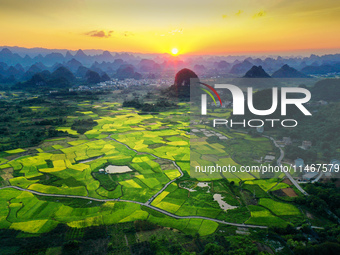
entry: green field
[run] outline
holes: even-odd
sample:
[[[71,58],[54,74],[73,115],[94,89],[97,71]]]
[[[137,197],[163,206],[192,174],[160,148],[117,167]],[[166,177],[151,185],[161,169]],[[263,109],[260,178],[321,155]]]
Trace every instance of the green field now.
[[[246,163],[245,158],[252,160],[271,152],[273,148],[267,138],[254,138],[248,135],[235,132],[223,134],[229,138],[225,143],[211,138],[199,141],[200,151],[190,153],[188,105],[184,103],[175,111],[162,112],[158,114],[141,114],[131,108],[118,109],[121,104],[105,102],[94,107],[87,102],[76,105],[80,109],[68,118],[64,126],[59,126],[58,130],[69,132],[69,137],[47,139],[33,150],[19,149],[6,151],[1,157],[0,162],[1,175],[10,177],[5,185],[11,185],[49,195],[38,196],[28,192],[8,188],[0,190],[0,227],[32,233],[47,233],[62,223],[74,229],[144,220],[162,226],[177,229],[186,234],[206,236],[213,233],[221,226],[213,221],[198,219],[185,219],[177,220],[151,209],[132,202],[135,201],[145,203],[169,182],[181,176],[180,171],[175,168],[174,161],[184,173],[184,178],[175,181],[153,200],[151,205],[179,216],[202,216],[237,223],[274,226],[285,226],[289,223],[283,217],[301,217],[299,210],[293,205],[272,200],[267,192],[287,187],[277,179],[255,179],[258,177],[245,173],[239,173],[212,181],[211,177],[190,178],[190,159],[200,164],[208,163],[215,160],[220,164],[230,164],[239,167],[241,163]],[[92,117],[98,124],[81,136],[67,124],[75,118],[86,118]],[[106,173],[105,168],[111,166],[127,166],[132,170],[124,173]],[[235,209],[223,210],[214,198],[214,194],[221,194],[225,203],[235,207]],[[64,195],[88,197],[98,199],[115,199],[115,201],[104,202],[68,197],[59,197]],[[259,202],[256,207],[249,202],[254,191]],[[207,181],[207,186],[199,186],[201,181]],[[14,154],[24,156],[14,158]],[[123,202],[118,200],[127,200],[131,202]],[[247,155],[241,157],[240,152]],[[35,110],[42,111],[43,107]]]
[[[251,211],[251,215],[250,219],[245,222],[248,224],[261,225],[270,226],[281,227],[279,226],[286,227],[288,223],[284,220],[274,215],[268,210],[262,207],[256,206],[248,206]]]
[[[298,208],[291,204],[274,201],[275,200],[265,198],[261,198],[259,204],[267,208],[277,215],[292,215],[292,216],[296,215],[300,215],[300,212]]]

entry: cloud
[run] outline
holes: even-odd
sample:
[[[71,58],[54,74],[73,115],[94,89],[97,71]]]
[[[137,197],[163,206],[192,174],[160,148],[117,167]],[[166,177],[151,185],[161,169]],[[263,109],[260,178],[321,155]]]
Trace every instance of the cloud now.
[[[264,11],[260,11],[252,16],[254,17],[252,18],[260,18],[265,16],[266,14],[266,12]]]
[[[95,30],[87,32],[86,31],[85,35],[93,37],[103,38],[107,38],[111,37],[111,36],[114,31],[112,30],[111,30],[107,32],[106,32],[103,30]]]
[[[84,35],[85,35],[93,37],[101,38],[120,37],[130,37],[135,35],[133,32],[129,31],[117,31],[109,30],[111,31],[98,30],[95,30],[84,33]]]

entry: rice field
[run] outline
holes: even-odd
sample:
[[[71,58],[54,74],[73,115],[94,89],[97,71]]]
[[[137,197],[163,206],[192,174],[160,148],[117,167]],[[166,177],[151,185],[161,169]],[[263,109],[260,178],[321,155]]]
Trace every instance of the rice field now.
[[[108,106],[117,108],[118,104],[103,104],[96,108],[87,103],[78,105],[84,108],[68,118],[66,125],[56,128],[73,136],[65,138],[51,138],[34,148],[33,153],[24,149],[8,150],[0,157],[0,176],[3,176],[3,171],[11,171],[9,184],[45,194],[74,195],[105,199],[118,199],[114,202],[98,202],[82,199],[37,196],[31,193],[8,188],[0,190],[0,228],[8,228],[31,233],[45,233],[53,229],[59,224],[65,224],[79,231],[69,233],[74,236],[82,236],[80,229],[92,226],[107,225],[138,220],[147,220],[162,226],[175,228],[187,234],[209,235],[217,230],[219,224],[213,221],[198,219],[175,219],[137,204],[118,201],[119,199],[146,202],[170,181],[178,178],[181,174],[168,160],[175,161],[188,180],[190,173],[190,159],[200,165],[216,160],[217,164],[240,166],[238,150],[255,151],[250,158],[256,158],[272,149],[267,140],[262,138],[253,138],[247,135],[228,135],[228,139],[237,139],[237,150],[227,144],[223,144],[218,141],[199,140],[197,143],[201,148],[190,153],[190,144],[188,131],[189,125],[187,114],[188,110],[163,112],[157,115],[141,115],[129,109],[117,110],[107,110]],[[240,208],[224,212],[213,198],[213,187],[215,183],[210,187],[211,193],[206,189],[195,187],[196,192],[190,192],[178,185],[179,181],[175,181],[153,200],[152,205],[169,212],[183,216],[197,215],[226,220],[232,222],[265,225],[287,225],[287,222],[279,216],[295,216],[300,214],[297,208],[290,204],[277,202],[265,196],[267,191],[289,187],[290,186],[277,180],[258,180],[246,173],[237,173],[235,182],[244,181],[243,188],[252,192],[254,186],[260,198],[259,206],[248,209],[240,204],[235,195],[228,200]],[[75,118],[92,117],[98,124],[82,136],[72,129],[70,124]],[[129,167],[132,171],[124,173],[107,173],[103,170],[110,165]],[[216,184],[216,189],[230,195],[232,191],[225,186]],[[145,153],[150,153],[162,159],[161,160]],[[19,153],[26,155],[16,158]],[[196,183],[200,180],[191,179]],[[203,179],[210,179],[205,175]]]
[[[275,201],[273,199],[265,198],[261,198],[259,204],[267,208],[277,215],[292,215],[292,216],[296,215],[300,215],[301,213],[298,208],[291,204]]]
[[[284,220],[274,215],[268,210],[262,207],[256,206],[248,206],[251,211],[251,218],[244,223],[258,225],[260,225],[281,227],[285,227],[289,224]]]

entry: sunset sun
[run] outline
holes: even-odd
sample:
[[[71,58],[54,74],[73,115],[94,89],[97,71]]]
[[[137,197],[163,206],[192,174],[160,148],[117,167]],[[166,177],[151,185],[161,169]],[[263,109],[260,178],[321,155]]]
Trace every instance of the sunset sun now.
[[[171,52],[173,55],[177,55],[178,53],[178,49],[177,48],[173,48],[171,51]]]

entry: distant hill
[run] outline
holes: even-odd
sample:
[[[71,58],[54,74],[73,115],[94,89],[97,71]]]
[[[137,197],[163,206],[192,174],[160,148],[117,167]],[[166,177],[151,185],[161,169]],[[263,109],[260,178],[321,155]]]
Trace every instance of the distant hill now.
[[[23,70],[19,70],[12,66],[10,66],[5,73],[6,76],[11,76],[13,75],[14,77],[18,77],[18,78],[22,76],[24,73],[24,71]]]
[[[261,65],[267,72],[271,72],[271,73],[278,69],[284,64],[285,64],[281,58],[279,56],[278,59],[274,59],[274,58],[269,57],[264,60],[263,60],[261,64],[257,64],[257,65]]]
[[[31,66],[25,73],[22,78],[22,80],[26,80],[25,81],[30,79],[30,77],[31,79],[33,75],[42,71],[42,69],[41,69],[35,64]]]
[[[111,78],[107,75],[109,74],[103,73],[101,76],[101,81],[105,82],[103,81],[109,81]]]
[[[61,53],[57,53],[53,52],[49,54],[48,54],[42,59],[39,61],[41,62],[43,61],[45,65],[52,65],[57,62],[62,62],[64,61],[64,57]]]
[[[63,78],[70,82],[74,81],[75,79],[75,77],[72,72],[65,67],[60,67],[52,73],[51,76],[56,79]]]
[[[47,70],[33,74],[31,78],[28,80],[24,82],[15,84],[12,88],[15,89],[24,90],[28,90],[43,89],[47,90],[63,88],[67,88],[71,87],[72,82],[75,80],[75,77],[70,70],[69,70],[65,67],[61,66],[63,67],[60,67],[52,73],[51,73]]]
[[[244,60],[243,62],[236,64],[231,68],[230,73],[235,74],[243,74],[247,72],[247,70],[249,70],[253,65],[252,63],[247,60]]]
[[[76,74],[75,72],[76,77],[85,78],[86,74],[89,69],[83,66],[79,66],[79,67],[76,72]]]
[[[246,74],[242,77],[247,78],[271,78],[271,76],[265,72],[263,68],[261,67],[263,66],[252,66],[250,70],[246,72]]]
[[[65,68],[66,66],[71,72],[76,73],[76,72],[80,66],[82,66],[81,62],[77,61],[77,60],[73,58],[65,64]]]
[[[319,75],[337,72],[340,72],[340,62],[332,65],[330,64],[324,64],[319,66],[315,66],[313,65],[307,66],[301,69],[301,72],[305,74],[310,74]]]
[[[280,87],[282,85],[278,80],[274,79],[263,69],[261,65],[260,66],[256,66],[254,65],[249,69],[243,77],[233,79],[232,84],[234,84],[240,87],[250,87],[259,89],[264,88]]]
[[[161,66],[154,61],[152,60],[146,59],[142,59],[138,65],[139,70],[142,72],[160,72],[161,70]]]
[[[116,78],[121,79],[132,78],[137,79],[141,79],[142,77],[143,76],[139,73],[134,71],[134,67],[131,65],[123,65],[119,67],[115,75]]]
[[[256,78],[268,78],[268,73],[272,74],[276,78],[302,78],[308,75],[320,75],[329,74],[334,77],[333,73],[340,72],[340,54],[312,55],[308,57],[294,56],[289,57],[259,56],[255,58],[251,56],[208,56],[210,57],[180,55],[176,57],[166,54],[116,53],[107,51],[91,50],[80,50],[54,49],[10,47],[0,46],[0,73],[3,81],[7,84],[14,84],[19,81],[28,81],[37,73],[47,70],[52,73],[61,67],[65,67],[75,75],[76,77],[85,81],[86,71],[91,70],[97,72],[102,80],[106,80],[111,77],[120,79],[131,78],[139,79],[143,78],[154,79],[163,78],[169,74],[186,67],[190,67],[197,74],[201,76],[221,77],[228,78],[233,77]],[[263,81],[259,84],[253,84],[257,82],[248,80],[243,85],[251,83],[256,87],[269,87],[270,85]],[[253,66],[257,67],[262,66],[263,70],[257,69],[251,70]]]
[[[5,83],[3,84],[12,83],[16,81],[16,80],[14,76],[13,75],[8,77],[6,77],[0,74],[0,83]]]
[[[110,80],[110,77],[105,73],[101,76],[96,72],[92,70],[87,70],[85,77],[87,82],[87,83],[91,84],[95,84],[101,82],[107,81]]]
[[[273,78],[308,78],[309,76],[305,74],[300,72],[286,64],[279,69],[280,70],[275,71],[272,75]]]
[[[221,60],[223,61],[217,62],[214,63],[214,67],[216,67],[216,68],[225,70],[230,68],[231,64],[225,61],[225,60]]]
[[[101,77],[100,76],[97,72],[90,70],[89,69],[86,73],[86,76],[85,76],[88,83],[93,84],[99,83],[101,81]]]
[[[17,54],[13,54],[9,49],[5,48],[3,48],[0,52],[0,61],[5,63],[9,65],[14,65],[21,62],[19,61],[22,61],[22,58]]]
[[[126,53],[117,54],[119,53],[114,54],[114,57],[109,51],[90,50],[86,50],[86,52],[95,53],[95,55],[87,55],[84,51],[80,49],[73,54],[68,50],[53,50],[38,48],[31,49],[18,47],[0,47],[0,62],[6,63],[8,65],[13,65],[20,64],[24,66],[29,66],[37,62],[40,62],[48,66],[52,66],[58,63],[66,63],[71,60],[74,59],[78,61],[83,65],[90,66],[97,61],[100,63],[105,62],[113,62],[117,59],[122,59],[125,61],[136,61],[136,57],[132,54]]]
[[[203,74],[206,70],[206,69],[204,65],[200,65],[199,64],[195,65],[193,69],[194,69],[195,72]]]

